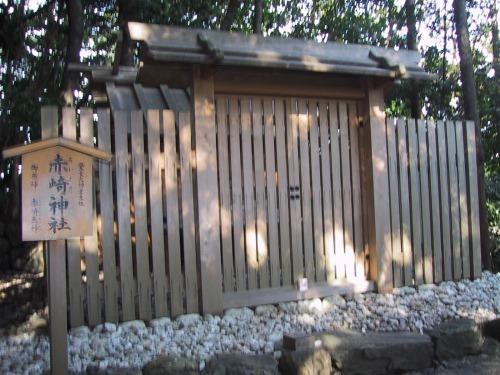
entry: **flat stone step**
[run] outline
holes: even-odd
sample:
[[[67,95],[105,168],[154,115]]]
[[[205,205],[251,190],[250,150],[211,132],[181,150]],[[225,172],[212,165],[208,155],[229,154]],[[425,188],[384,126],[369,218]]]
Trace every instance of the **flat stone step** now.
[[[304,352],[312,352],[321,348],[330,354],[333,364],[338,369],[345,375],[352,375],[359,374],[368,375],[389,374],[424,369],[432,366],[433,356],[433,346],[431,338],[427,335],[412,333],[371,333],[363,334],[348,330],[339,330],[334,332],[322,333],[299,337],[285,336],[283,341],[284,349],[288,351],[281,359],[280,367],[288,367],[282,362],[291,361],[298,362],[295,366],[301,367],[297,357],[306,358]],[[296,358],[292,358],[296,352]]]

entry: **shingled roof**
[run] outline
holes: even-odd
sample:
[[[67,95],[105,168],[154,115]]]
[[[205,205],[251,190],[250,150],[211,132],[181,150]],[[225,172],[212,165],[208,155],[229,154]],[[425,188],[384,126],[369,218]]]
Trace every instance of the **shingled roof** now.
[[[411,78],[426,79],[433,78],[419,64],[421,57],[419,52],[402,49],[397,50],[366,45],[334,43],[330,42],[324,43],[308,40],[250,35],[240,33],[190,29],[185,28],[129,22],[128,29],[132,40],[143,42],[142,59],[145,63],[162,63],[214,64],[229,66],[274,68],[291,70],[348,74],[394,78]]]

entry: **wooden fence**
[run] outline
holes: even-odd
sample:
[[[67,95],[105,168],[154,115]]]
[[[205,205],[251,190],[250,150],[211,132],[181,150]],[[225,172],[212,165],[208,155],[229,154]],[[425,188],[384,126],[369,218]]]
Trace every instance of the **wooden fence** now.
[[[95,171],[95,231],[94,236],[67,241],[69,326],[94,325],[104,321],[123,321],[206,311],[204,298],[215,290],[222,294],[222,304],[218,309],[324,296],[334,293],[360,292],[375,289],[370,274],[369,233],[366,229],[369,210],[365,190],[367,152],[363,146],[366,133],[359,112],[360,102],[220,95],[215,97],[215,147],[207,154],[202,131],[193,126],[196,117],[186,112],[177,113],[169,110],[115,111],[111,116],[108,109],[80,108],[77,114],[72,109],[42,108],[42,138],[59,135],[113,152],[114,158],[110,165],[100,161]],[[473,123],[401,120],[387,120],[385,131],[388,168],[386,175],[390,192],[390,213],[391,237],[387,243],[391,255],[394,287],[480,275],[480,260],[474,132]],[[208,272],[217,273],[211,251],[220,251],[221,286],[203,282]],[[309,291],[299,292],[295,286],[297,278],[308,277]],[[214,226],[215,244],[207,242],[205,234]],[[206,187],[209,178],[216,178],[217,192]],[[216,160],[216,175],[210,173],[209,158]],[[212,214],[214,220],[202,220]],[[62,127],[58,127],[60,111]]]
[[[389,186],[390,192],[390,216],[392,239],[393,278],[394,286],[428,283],[481,276],[481,263],[475,137],[473,122],[392,119],[388,119],[386,124]]]

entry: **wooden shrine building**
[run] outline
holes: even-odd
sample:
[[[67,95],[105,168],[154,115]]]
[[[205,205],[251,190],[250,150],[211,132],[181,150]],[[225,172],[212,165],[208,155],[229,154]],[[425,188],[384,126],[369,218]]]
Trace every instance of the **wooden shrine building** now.
[[[110,167],[99,167],[96,186],[98,257],[86,256],[86,248],[70,257],[71,245],[68,240],[68,293],[71,325],[170,316],[193,312],[219,313],[228,308],[374,290],[385,292],[395,287],[477,276],[481,274],[474,130],[472,123],[385,118],[384,95],[399,79],[432,79],[419,65],[421,57],[417,51],[384,49],[379,47],[297,40],[134,23],[129,23],[130,38],[140,43],[139,67],[93,67],[90,80],[97,109],[80,109],[80,123],[96,115],[95,136],[98,147],[115,155]],[[63,110],[63,126],[77,126],[74,112]],[[80,260],[84,258],[86,279]]]

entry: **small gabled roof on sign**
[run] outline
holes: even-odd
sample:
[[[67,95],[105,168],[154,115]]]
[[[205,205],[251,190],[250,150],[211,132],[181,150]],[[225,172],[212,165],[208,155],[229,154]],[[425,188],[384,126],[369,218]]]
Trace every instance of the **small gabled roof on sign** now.
[[[58,146],[63,147],[85,154],[94,158],[106,161],[110,161],[112,157],[112,154],[106,151],[86,145],[61,137],[57,137],[44,140],[36,141],[28,144],[11,147],[3,150],[3,158],[9,158],[41,150]]]
[[[144,62],[160,63],[215,64],[223,66],[257,67],[316,72],[350,74],[366,76],[376,76],[392,78],[414,78],[429,79],[434,77],[419,66],[422,55],[417,51],[403,49],[397,50],[367,45],[335,43],[331,42],[323,43],[311,40],[302,40],[290,38],[268,37],[240,33],[209,30],[200,30],[168,26],[129,22],[128,29],[132,40],[143,42],[145,49],[142,57]]]

